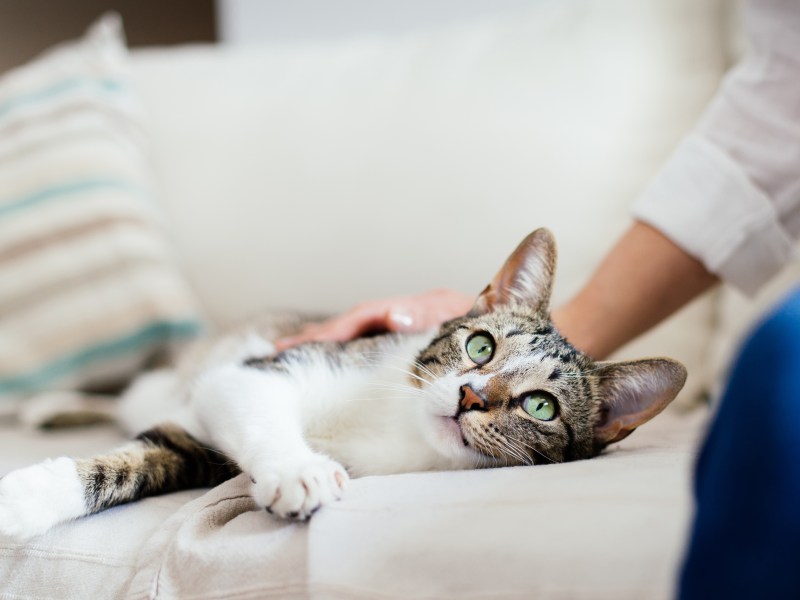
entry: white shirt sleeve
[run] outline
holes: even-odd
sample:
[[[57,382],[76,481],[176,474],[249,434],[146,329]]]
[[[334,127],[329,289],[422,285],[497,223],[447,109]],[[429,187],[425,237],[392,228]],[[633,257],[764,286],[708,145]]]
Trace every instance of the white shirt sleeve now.
[[[732,70],[696,127],[682,142],[656,178],[634,205],[633,212],[636,218],[655,227],[688,252],[703,262],[707,269],[746,293],[751,294],[795,256],[794,242],[800,235],[800,0],[749,0],[745,10],[745,23],[752,50],[740,65]]]

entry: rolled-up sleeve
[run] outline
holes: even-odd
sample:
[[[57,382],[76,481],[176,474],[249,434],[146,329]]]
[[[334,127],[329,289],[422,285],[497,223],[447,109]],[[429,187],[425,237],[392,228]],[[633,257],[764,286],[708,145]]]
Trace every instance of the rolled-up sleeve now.
[[[795,256],[795,241],[800,235],[800,0],[751,0],[745,9],[745,21],[752,51],[726,78],[718,93],[695,128],[682,142],[659,174],[633,206],[634,217],[656,228],[704,264],[707,269],[746,293],[751,294]]]

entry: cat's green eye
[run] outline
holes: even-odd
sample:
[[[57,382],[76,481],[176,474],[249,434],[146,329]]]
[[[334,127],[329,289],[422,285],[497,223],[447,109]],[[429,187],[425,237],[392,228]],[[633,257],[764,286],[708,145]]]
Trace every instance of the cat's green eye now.
[[[522,404],[523,409],[531,416],[542,421],[551,421],[556,417],[557,411],[556,401],[550,394],[543,392],[533,392],[523,397]]]
[[[487,333],[476,333],[467,340],[466,347],[466,351],[469,358],[478,365],[483,365],[489,362],[493,356],[495,348],[495,343],[492,337]]]

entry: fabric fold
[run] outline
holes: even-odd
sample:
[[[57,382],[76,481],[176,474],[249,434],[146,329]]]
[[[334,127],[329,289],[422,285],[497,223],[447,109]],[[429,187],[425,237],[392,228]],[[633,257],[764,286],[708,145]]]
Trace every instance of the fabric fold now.
[[[134,575],[125,598],[129,600],[155,599],[259,599],[276,598],[293,600],[307,597],[306,561],[307,525],[279,520],[258,509],[249,493],[249,479],[243,475],[224,483],[185,505],[163,524],[141,549]]]

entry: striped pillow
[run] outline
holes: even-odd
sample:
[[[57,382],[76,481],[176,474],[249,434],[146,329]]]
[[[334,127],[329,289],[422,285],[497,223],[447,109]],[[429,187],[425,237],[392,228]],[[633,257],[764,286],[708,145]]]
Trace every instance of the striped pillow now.
[[[118,17],[109,14],[93,26],[82,40],[63,45],[0,78],[0,407],[10,405],[9,400],[47,389],[84,387],[120,381],[129,376],[156,353],[192,335],[200,328],[195,300],[174,266],[161,212],[154,198],[143,118],[127,79],[127,54]]]

